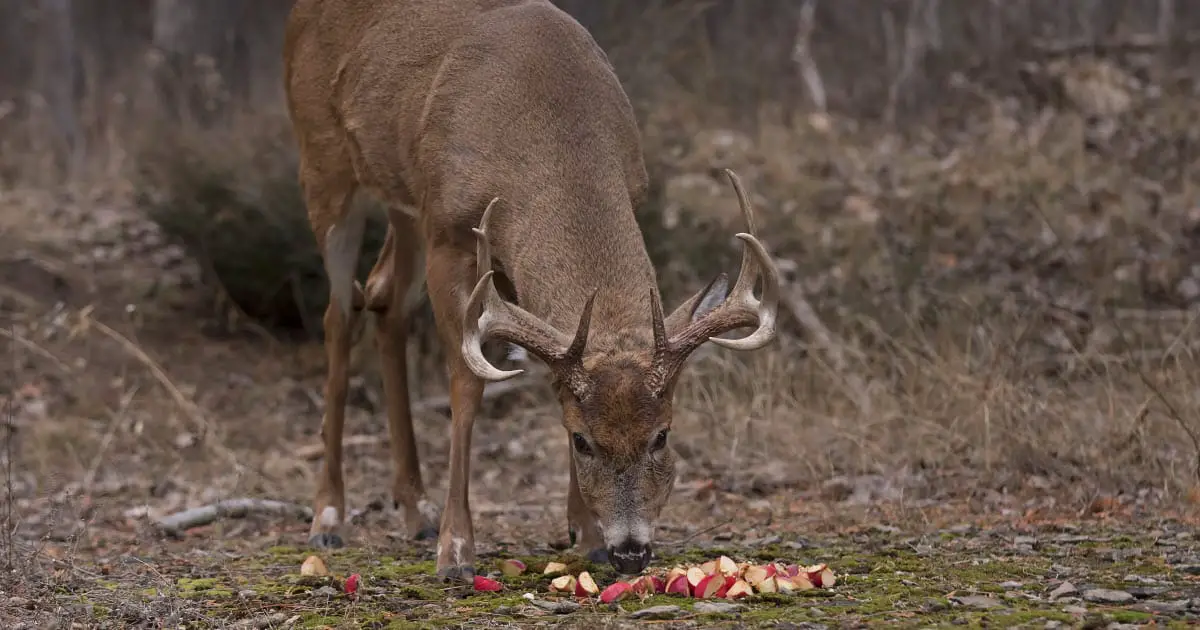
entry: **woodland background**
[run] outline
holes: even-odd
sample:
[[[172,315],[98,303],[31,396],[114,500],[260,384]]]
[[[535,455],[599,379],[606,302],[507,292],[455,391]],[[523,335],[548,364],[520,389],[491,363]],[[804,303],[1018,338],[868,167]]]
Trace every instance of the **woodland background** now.
[[[1198,110],[1200,3],[1165,0],[562,0],[609,53],[638,111],[654,193],[639,217],[668,301],[683,299],[719,270],[736,271],[741,216],[720,168],[734,168],[753,194],[767,244],[787,274],[786,305],[779,344],[759,353],[708,352],[694,361],[682,388],[673,443],[681,457],[680,495],[666,519],[689,523],[683,511],[782,496],[836,519],[852,507],[925,517],[942,506],[979,515],[1184,509],[1198,497],[1200,371],[1195,320],[1200,292],[1200,120]],[[0,350],[0,400],[6,407],[6,533],[31,541],[128,526],[218,497],[252,495],[309,503],[317,467],[324,360],[319,341],[325,286],[295,180],[295,152],[281,96],[281,41],[288,0],[0,0]],[[489,395],[491,419],[476,424],[473,506],[496,526],[563,528],[567,449],[547,387],[535,379]],[[386,428],[370,352],[361,352],[346,464],[349,501],[365,513],[390,503]],[[441,497],[448,441],[440,352],[425,303],[414,321],[413,372],[425,482]],[[537,514],[499,508],[545,499]]]

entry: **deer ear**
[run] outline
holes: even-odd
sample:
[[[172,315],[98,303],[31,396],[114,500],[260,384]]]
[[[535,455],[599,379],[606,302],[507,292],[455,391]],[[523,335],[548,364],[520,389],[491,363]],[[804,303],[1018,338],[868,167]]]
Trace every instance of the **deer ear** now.
[[[701,293],[691,314],[690,321],[695,322],[722,303],[726,299],[728,291],[728,283],[727,276],[722,273]]]
[[[727,275],[721,272],[705,287],[676,308],[665,320],[665,327],[668,337],[672,336],[693,322],[702,317],[718,306],[726,299],[729,287]]]

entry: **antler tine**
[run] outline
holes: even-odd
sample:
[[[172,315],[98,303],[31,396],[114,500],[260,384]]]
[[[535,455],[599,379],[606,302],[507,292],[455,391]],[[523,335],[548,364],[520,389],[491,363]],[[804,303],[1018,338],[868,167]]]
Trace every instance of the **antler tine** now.
[[[743,243],[742,267],[726,302],[730,309],[753,311],[758,321],[758,328],[748,336],[737,339],[721,339],[715,336],[726,330],[722,330],[710,336],[709,340],[723,347],[736,350],[754,350],[762,347],[775,338],[779,295],[779,274],[777,266],[756,235],[756,222],[749,198],[738,176],[730,169],[724,170],[736,194],[748,231],[736,235]],[[760,275],[762,277],[763,295],[760,301],[753,296],[753,289]],[[737,326],[728,326],[727,330]]]
[[[739,178],[732,170],[726,169],[725,173],[733,186],[749,231],[739,233],[735,236],[744,242],[741,268],[730,293],[720,305],[699,316],[663,344],[658,341],[659,329],[654,330],[658,369],[664,376],[658,385],[661,389],[682,366],[688,355],[706,341],[734,350],[752,350],[760,348],[771,342],[776,335],[776,325],[779,297],[779,271],[765,247],[755,236],[756,226],[751,205]],[[749,336],[737,339],[722,339],[717,336],[726,332],[751,325],[758,326]],[[763,281],[762,300],[755,298],[753,291],[760,275]],[[659,317],[661,306],[656,304],[655,319]],[[706,291],[697,295],[708,295]]]
[[[489,301],[495,290],[492,279],[495,272],[489,269],[478,280],[466,304],[461,347],[462,354],[469,368],[482,379],[489,381],[503,381],[523,373],[523,369],[501,370],[490,363],[483,354],[482,346],[494,320],[488,309],[484,308],[485,300]],[[482,234],[481,230],[476,229],[476,234]]]
[[[482,278],[486,271],[491,270],[491,254],[487,231],[491,215],[493,209],[500,200],[500,197],[494,197],[487,205],[480,221],[479,227],[472,229],[477,241],[477,277]]]
[[[518,306],[507,302],[501,298],[494,284],[488,229],[492,211],[499,200],[498,196],[488,204],[477,228],[471,228],[477,239],[476,263],[479,277],[465,306],[461,352],[469,368],[481,378],[490,381],[506,380],[522,373],[521,369],[501,370],[490,363],[483,355],[482,346],[489,337],[496,337],[525,348],[536,355],[562,376],[577,393],[586,393],[586,382],[577,368],[582,356],[589,332],[592,309],[597,291],[593,291],[584,307],[574,339],[569,342],[564,334],[546,322]]]

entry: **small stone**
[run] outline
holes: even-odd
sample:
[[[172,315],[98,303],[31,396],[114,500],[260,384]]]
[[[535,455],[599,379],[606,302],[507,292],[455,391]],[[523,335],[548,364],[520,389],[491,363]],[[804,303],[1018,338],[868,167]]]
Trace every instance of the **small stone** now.
[[[1134,596],[1128,592],[1112,589],[1091,589],[1083,592],[1082,596],[1084,600],[1092,603],[1121,604],[1134,600]]]
[[[1035,546],[1038,542],[1037,538],[1029,536],[1016,536],[1013,541],[1013,544],[1020,546],[1020,545]]]
[[[1158,614],[1179,614],[1187,611],[1189,606],[1189,600],[1180,600],[1166,601],[1148,600],[1139,603],[1131,607],[1132,609],[1147,612]]]
[[[1002,602],[992,597],[975,595],[959,596],[951,598],[951,601],[963,606],[979,609],[990,609],[1002,606]]]
[[[999,586],[1007,590],[1012,590],[1021,588],[1023,586],[1022,583],[1015,581],[1004,581]]]
[[[1088,610],[1086,607],[1072,605],[1070,606],[1066,606],[1061,610],[1065,613],[1076,615],[1082,615],[1087,614]]]
[[[338,591],[330,586],[326,585],[313,590],[312,592],[312,596],[334,597],[338,595]]]
[[[1064,581],[1050,593],[1049,598],[1053,600],[1076,593],[1077,589],[1073,584],[1068,581]]]
[[[635,611],[630,614],[630,618],[635,619],[653,619],[657,620],[674,618],[681,610],[680,606],[670,605],[657,605]]]
[[[531,604],[540,609],[556,614],[569,614],[578,611],[582,606],[574,601],[567,600],[553,601],[538,599],[532,599]]]
[[[739,611],[745,608],[743,605],[724,602],[714,602],[700,601],[695,604],[693,608],[694,612],[701,614],[726,614]]]
[[[1055,620],[1050,620],[1045,623],[1044,628],[1047,630],[1057,630],[1065,625],[1061,621]]]
[[[257,595],[256,591],[250,589],[246,589],[238,592],[238,596],[243,599],[246,599],[254,597]]]

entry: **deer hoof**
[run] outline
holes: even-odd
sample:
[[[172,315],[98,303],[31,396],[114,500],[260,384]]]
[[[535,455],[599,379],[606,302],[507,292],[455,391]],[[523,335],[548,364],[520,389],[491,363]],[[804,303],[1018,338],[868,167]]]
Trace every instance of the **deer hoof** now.
[[[344,547],[344,542],[339,535],[332,533],[317,533],[310,536],[309,541],[310,546],[319,549],[332,549]]]
[[[608,565],[609,561],[607,550],[602,548],[598,548],[588,552],[587,558],[591,563]]]
[[[473,583],[475,572],[473,565],[458,565],[439,568],[436,575],[444,582],[452,582]]]

